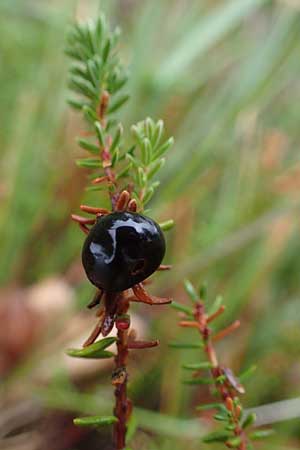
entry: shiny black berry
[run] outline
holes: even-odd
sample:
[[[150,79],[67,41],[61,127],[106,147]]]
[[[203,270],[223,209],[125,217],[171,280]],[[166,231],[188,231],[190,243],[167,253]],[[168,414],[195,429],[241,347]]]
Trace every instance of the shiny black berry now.
[[[126,290],[149,277],[159,266],[165,254],[165,242],[163,234],[158,224],[151,219],[138,213],[128,212],[115,212],[98,218],[96,223],[91,229],[85,241],[82,252],[82,262],[87,275],[92,284],[109,292],[120,291]]]

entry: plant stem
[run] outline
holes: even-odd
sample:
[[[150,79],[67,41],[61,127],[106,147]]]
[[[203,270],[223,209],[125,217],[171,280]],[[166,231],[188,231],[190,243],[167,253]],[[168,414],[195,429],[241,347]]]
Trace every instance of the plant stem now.
[[[114,427],[114,444],[116,450],[121,450],[125,448],[126,440],[127,422],[132,410],[132,403],[127,397],[127,385],[128,375],[127,371],[128,345],[128,328],[123,328],[122,323],[116,322],[117,330],[117,354],[115,358],[115,369],[112,375],[112,383],[115,387],[115,403],[114,414],[118,420]],[[112,137],[108,134],[106,145],[101,152],[101,159],[105,175],[110,183],[115,184],[115,175],[111,168],[111,155],[109,150],[112,142]],[[108,92],[105,90],[102,94],[98,111],[99,118],[102,126],[106,126],[106,112],[110,98]],[[117,316],[121,316],[127,313],[129,307],[129,303],[122,292],[117,297],[118,306],[117,311]],[[120,192],[113,193],[109,191],[112,209],[114,211]]]
[[[128,355],[128,328],[124,330],[121,321],[117,326],[118,330],[117,335],[118,339],[117,344],[117,354],[115,358],[115,370],[112,377],[112,383],[115,387],[115,400],[116,398],[114,413],[118,420],[114,428],[114,438],[116,450],[121,450],[125,448],[126,440],[127,422],[132,410],[132,403],[127,397],[127,385],[128,375],[126,367]],[[121,292],[118,302],[118,315],[121,316],[127,313],[130,304]]]
[[[214,380],[215,387],[219,394],[229,413],[231,413],[231,421],[234,426],[234,434],[241,439],[239,446],[234,448],[241,450],[246,450],[247,446],[247,438],[245,432],[240,426],[241,408],[239,405],[234,405],[234,400],[236,396],[231,386],[226,381],[223,383],[219,381],[220,377],[224,375],[224,370],[219,364],[216,352],[213,344],[214,340],[211,336],[211,330],[208,325],[208,323],[213,320],[205,314],[205,306],[203,302],[199,301],[195,304],[194,313],[194,317],[198,324],[198,329],[202,337],[204,345],[204,350],[206,353],[211,366],[211,374]],[[225,328],[225,332],[221,332],[217,335],[221,337],[228,335],[227,330],[235,330],[236,325]],[[219,313],[214,316],[217,317]]]
[[[134,145],[127,149],[122,141],[123,126],[108,114],[116,113],[130,97],[120,93],[127,80],[127,74],[116,53],[118,30],[111,31],[104,17],[100,16],[97,20],[82,24],[75,24],[68,35],[66,52],[73,60],[70,70],[70,88],[80,97],[70,100],[71,105],[82,112],[89,126],[89,130],[85,132],[79,142],[81,148],[92,153],[93,157],[78,160],[79,166],[97,170],[90,186],[91,190],[101,190],[106,187],[111,203],[111,210],[81,204],[81,210],[96,217],[92,219],[73,214],[72,218],[79,226],[84,233],[88,235],[91,229],[88,225],[96,225],[101,216],[116,212],[142,212],[146,203],[150,200],[159,183],[152,178],[163,165],[165,160],[162,156],[173,143],[172,137],[163,143],[164,123],[160,120],[156,122],[149,118],[132,126]],[[111,292],[99,289],[88,307],[100,306],[97,313],[98,323],[84,344],[84,348],[93,344],[101,333],[105,339],[115,325],[117,329],[117,354],[115,358],[115,369],[112,375],[112,383],[115,387],[115,403],[114,414],[118,421],[113,417],[111,423],[114,423],[114,450],[124,450],[126,443],[127,424],[132,408],[132,403],[127,397],[127,362],[129,349],[142,349],[157,346],[159,341],[136,341],[133,331],[129,335],[130,318],[127,313],[129,309],[129,300],[126,296],[127,292]],[[159,305],[170,303],[171,299],[150,296],[141,285],[132,286],[134,301]],[[168,265],[161,268],[167,269]]]

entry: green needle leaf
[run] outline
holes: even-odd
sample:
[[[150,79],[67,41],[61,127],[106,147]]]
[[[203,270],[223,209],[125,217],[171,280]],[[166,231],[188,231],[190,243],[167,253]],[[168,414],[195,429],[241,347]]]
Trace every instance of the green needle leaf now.
[[[239,447],[239,446],[241,443],[242,442],[240,437],[237,436],[237,437],[232,438],[227,441],[226,444],[229,444],[227,445],[231,447],[229,448],[235,448]]]
[[[143,204],[145,205],[150,201],[154,194],[154,190],[153,187],[149,187],[151,188],[148,188],[145,195],[143,199]]]
[[[193,379],[187,380],[183,380],[183,384],[190,385],[201,385],[214,384],[214,379],[212,378],[195,378]]]
[[[252,413],[248,414],[246,418],[242,424],[242,428],[244,429],[254,424],[256,420],[256,415],[255,413]]]
[[[127,429],[126,438],[127,442],[130,442],[133,438],[137,430],[138,426],[138,422],[137,418],[135,414],[132,414],[128,422]]]
[[[168,231],[173,228],[175,224],[174,220],[170,219],[171,220],[168,220],[159,224],[160,228],[164,231]]]
[[[218,431],[212,432],[203,437],[202,440],[205,443],[224,442],[226,442],[228,438],[232,437],[232,433],[228,431],[225,431],[221,430],[223,431]]]
[[[189,316],[193,317],[193,312],[192,308],[189,307],[180,303],[173,301],[171,305],[170,306],[174,309],[178,311],[182,312],[188,315]]]
[[[104,147],[105,145],[105,140],[104,131],[99,121],[96,121],[94,124],[96,133],[98,138],[98,140],[101,146]]]
[[[223,297],[221,296],[217,296],[211,307],[209,308],[208,315],[212,315],[214,313],[219,309],[223,302]]]
[[[67,349],[67,354],[72,357],[76,357],[90,359],[107,359],[115,356],[115,354],[109,351],[101,350],[100,350],[93,352],[87,353],[89,352],[85,352],[79,349],[69,349],[68,351]]]
[[[162,120],[159,120],[156,125],[152,141],[153,150],[156,150],[158,145],[159,145],[164,129],[164,124]]]
[[[122,107],[128,100],[129,99],[129,95],[124,95],[120,97],[115,101],[113,102],[112,103],[108,109],[108,114],[110,114],[116,111]]]
[[[227,421],[228,419],[228,413],[226,414],[216,414],[213,416],[215,420],[220,421]]]
[[[145,187],[147,181],[146,174],[141,166],[140,168],[139,166],[137,174],[139,176],[137,177],[138,185],[143,188],[144,187]]]
[[[190,281],[186,279],[185,281],[184,279],[184,287],[188,295],[193,302],[197,303],[199,300],[198,294],[197,293],[194,287]]]
[[[267,438],[273,434],[274,434],[274,430],[270,429],[267,429],[263,430],[258,430],[253,432],[249,434],[250,439],[255,440],[257,440]]]
[[[142,163],[146,165],[147,166],[150,162],[151,161],[152,147],[149,139],[148,138],[144,138],[141,147],[141,157]]]
[[[205,282],[201,284],[199,288],[199,295],[200,299],[205,300],[207,296],[207,286],[206,282]]]
[[[113,155],[114,150],[116,149],[120,142],[122,136],[123,130],[123,128],[121,124],[119,124],[115,135],[111,145],[110,147],[110,151]]]
[[[78,143],[80,147],[84,149],[89,151],[94,154],[99,154],[100,150],[96,145],[89,142],[83,139],[78,139]]]
[[[126,155],[126,159],[130,161],[131,161],[132,165],[137,169],[140,167],[139,162],[134,156],[128,153]]]
[[[139,124],[135,125],[132,125],[131,130],[131,132],[136,139],[140,147],[144,146],[143,145],[143,136],[141,132]]]
[[[132,165],[130,162],[128,165],[123,168],[123,169],[119,171],[116,177],[116,181],[117,180],[123,177],[126,177],[129,173],[132,167]]]
[[[160,157],[170,149],[170,148],[174,143],[174,138],[172,137],[170,137],[167,141],[158,148],[154,153],[153,157],[156,159]]]
[[[243,381],[249,378],[253,375],[257,368],[257,366],[256,365],[252,365],[240,374],[238,378],[239,378],[240,381]]]
[[[91,416],[89,417],[75,418],[73,421],[74,425],[78,426],[87,427],[98,427],[102,426],[111,425],[117,422],[118,421],[116,417],[114,416]]]
[[[226,410],[226,407],[221,403],[209,403],[211,404],[200,405],[196,407],[196,410],[199,411],[204,411],[212,409],[216,409],[222,411],[224,411],[224,407]]]
[[[155,129],[155,124],[153,120],[149,117],[148,116],[144,122],[145,136],[147,136],[148,137],[151,142],[152,140],[154,135]]]
[[[88,186],[84,189],[88,192],[92,192],[101,191],[107,190],[107,187],[104,185],[91,185],[93,186]]]
[[[92,84],[88,81],[84,79],[76,77],[77,78],[73,77],[72,78],[70,82],[70,88],[79,93],[91,99],[95,98],[95,90]]]
[[[113,153],[111,162],[111,166],[114,167],[117,163],[118,162],[120,153],[118,148],[115,148],[114,152]]]
[[[104,47],[102,55],[103,61],[105,63],[107,61],[108,57],[111,47],[111,41],[108,37],[108,39]]]
[[[97,168],[101,167],[101,164],[100,159],[96,158],[84,158],[86,159],[82,159],[76,160],[76,164],[80,167],[87,168]]]
[[[84,108],[85,104],[84,102],[77,100],[72,99],[68,99],[67,102],[71,107],[77,110],[82,110]]]
[[[92,124],[94,124],[95,121],[97,121],[97,116],[94,110],[87,105],[84,105],[82,109],[85,117],[87,121],[91,123]]]
[[[187,364],[183,364],[182,367],[187,370],[197,370],[208,369],[212,368],[212,364],[210,362],[206,361],[203,362]]]
[[[200,342],[194,343],[188,343],[172,342],[168,345],[172,348],[185,349],[200,349],[204,347],[203,343],[199,341]]]
[[[111,357],[115,355],[111,352],[104,350],[118,340],[114,337],[108,337],[94,343],[88,346],[81,349],[67,349],[67,353],[69,356],[82,358],[99,359],[103,359]]]
[[[148,179],[150,179],[163,167],[165,163],[165,159],[163,158],[159,160],[154,162],[155,163],[150,164],[148,172]]]

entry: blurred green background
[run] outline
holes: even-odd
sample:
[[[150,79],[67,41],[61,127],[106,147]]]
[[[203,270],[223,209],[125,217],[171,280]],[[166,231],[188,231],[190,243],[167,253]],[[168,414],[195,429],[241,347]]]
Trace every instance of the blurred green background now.
[[[121,55],[130,68],[130,99],[120,118],[127,127],[146,116],[164,119],[169,134],[174,135],[176,141],[161,175],[161,187],[151,204],[153,218],[157,220],[174,219],[177,225],[168,235],[168,251],[166,262],[175,265],[171,272],[158,275],[151,290],[159,295],[170,294],[178,301],[185,301],[180,279],[187,277],[197,284],[207,281],[210,302],[221,293],[227,307],[225,316],[217,323],[220,327],[239,317],[243,327],[217,347],[222,360],[237,372],[254,363],[258,368],[248,384],[244,404],[248,407],[299,396],[300,376],[300,284],[299,193],[300,189],[299,132],[300,102],[300,0],[109,0],[101,2],[90,0],[0,0],[0,115],[1,172],[0,183],[0,269],[1,291],[0,372],[1,378],[0,449],[52,450],[111,449],[110,436],[76,429],[72,424],[73,415],[108,412],[111,407],[110,367],[69,362],[63,355],[66,347],[82,341],[96,320],[85,308],[93,292],[81,269],[80,254],[83,236],[69,218],[71,212],[77,212],[81,202],[103,206],[107,199],[83,192],[89,173],[75,167],[74,160],[82,154],[75,141],[83,126],[79,116],[67,109],[67,61],[63,52],[66,29],[75,18],[95,17],[101,5],[113,25],[119,24],[122,28]],[[170,340],[187,338],[192,332],[180,330],[176,324],[176,312],[166,307],[155,311],[139,306],[134,308],[138,329],[144,334],[162,340],[159,348],[131,356],[131,396],[138,408],[137,419],[140,427],[132,445],[133,449],[202,449],[201,434],[213,426],[209,416],[196,419],[195,405],[209,400],[207,389],[182,386],[180,364],[201,358],[196,351],[180,352],[167,348]],[[274,424],[276,436],[256,448],[280,450],[300,448],[300,422],[296,419]]]

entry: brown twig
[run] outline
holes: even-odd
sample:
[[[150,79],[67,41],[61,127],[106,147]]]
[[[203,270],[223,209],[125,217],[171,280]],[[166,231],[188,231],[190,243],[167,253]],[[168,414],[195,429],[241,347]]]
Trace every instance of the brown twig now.
[[[115,358],[115,370],[112,377],[112,383],[115,387],[115,397],[116,401],[115,406],[114,413],[118,420],[115,425],[114,430],[114,437],[116,450],[121,450],[125,448],[126,440],[127,422],[132,410],[132,403],[127,397],[127,384],[128,376],[127,372],[128,344],[128,329],[119,328],[117,334],[117,354]],[[129,308],[129,301],[122,295],[119,299],[117,315],[126,315]]]
[[[118,294],[117,311],[117,318],[115,322],[117,329],[117,354],[115,358],[115,369],[112,375],[112,383],[115,387],[115,404],[114,413],[118,420],[114,427],[114,443],[116,450],[121,450],[125,448],[126,440],[127,423],[132,410],[132,404],[127,395],[127,386],[128,376],[127,371],[128,347],[128,338],[130,322],[130,318],[123,320],[118,318],[126,315],[129,308],[129,302],[123,293]],[[97,178],[92,182],[95,184],[105,181],[111,186],[115,185],[116,193],[109,190],[111,205],[113,211],[126,209],[130,200],[130,194],[126,191],[118,192],[116,184],[116,177],[114,172],[111,167],[111,155],[109,150],[112,142],[112,137],[108,136],[106,140],[106,146],[101,149],[100,156],[105,175],[104,177]],[[108,91],[103,91],[98,109],[98,115],[102,126],[105,127],[106,123],[106,113],[108,106],[110,97]]]
[[[127,372],[128,344],[128,340],[130,321],[130,317],[126,314],[129,308],[129,302],[124,293],[112,293],[97,291],[96,295],[88,307],[91,308],[99,304],[104,293],[103,307],[99,309],[97,315],[99,316],[98,321],[88,338],[83,345],[85,347],[91,345],[101,333],[104,337],[109,333],[115,323],[117,330],[117,353],[115,357],[115,369],[112,375],[112,383],[115,387],[115,403],[114,414],[118,420],[114,427],[114,444],[116,450],[120,450],[125,449],[127,424],[132,408],[132,404],[127,395],[127,382],[128,376]],[[109,134],[106,138],[104,146],[99,145],[99,158],[104,171],[104,176],[98,177],[92,180],[92,184],[107,183],[108,190],[111,202],[111,211],[105,208],[101,208],[84,205],[79,206],[81,210],[96,217],[108,214],[112,211],[124,211],[130,206],[130,211],[136,211],[137,205],[135,200],[130,200],[130,193],[125,190],[121,191],[117,187],[115,174],[111,167],[112,163],[110,149],[112,142],[112,138]],[[104,91],[101,96],[97,110],[97,115],[102,126],[105,130],[106,124],[106,114],[110,98],[108,91]],[[83,232],[88,234],[90,230],[86,225],[92,225],[96,222],[95,218],[91,219],[72,214],[72,220],[78,223]],[[136,345],[141,345],[139,342],[131,343],[132,348]]]
[[[115,404],[114,413],[118,420],[114,427],[114,443],[116,450],[124,449],[126,444],[126,440],[127,422],[130,416],[132,408],[132,404],[127,395],[127,384],[128,376],[127,372],[128,344],[128,337],[130,321],[129,315],[127,320],[117,319],[126,315],[129,308],[129,302],[123,293],[119,293],[117,301],[117,317],[115,322],[117,329],[117,354],[115,358],[115,369],[112,375],[112,383],[115,387]],[[127,191],[119,192],[116,185],[116,177],[114,172],[111,167],[111,159],[110,148],[112,141],[112,137],[108,136],[106,140],[106,145],[100,150],[100,157],[105,175],[94,180],[92,184],[97,184],[106,181],[109,186],[115,186],[115,192],[109,190],[112,211],[121,210],[126,209],[130,200],[130,195]],[[106,113],[108,106],[110,97],[108,91],[103,91],[97,112],[102,126],[105,127],[106,123]],[[98,208],[92,209],[85,208],[86,212],[105,214],[110,212]],[[109,313],[107,316],[110,319]],[[106,329],[103,333],[106,334]]]
[[[234,376],[231,370],[223,367],[219,364],[216,352],[214,346],[214,342],[222,339],[240,326],[240,322],[236,321],[232,324],[213,336],[208,324],[218,317],[224,311],[225,307],[221,306],[217,311],[209,316],[206,314],[204,302],[200,300],[194,305],[194,321],[181,320],[178,325],[185,327],[193,327],[198,329],[204,345],[204,349],[211,367],[211,375],[213,378],[215,387],[220,397],[231,416],[231,422],[234,427],[233,434],[241,440],[237,450],[246,450],[247,446],[247,438],[246,434],[240,425],[241,410],[241,406],[235,402],[239,393],[243,393],[244,389]],[[230,449],[230,442],[224,444]]]

